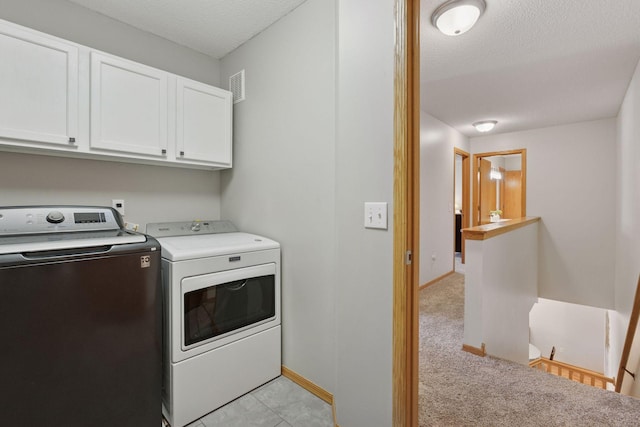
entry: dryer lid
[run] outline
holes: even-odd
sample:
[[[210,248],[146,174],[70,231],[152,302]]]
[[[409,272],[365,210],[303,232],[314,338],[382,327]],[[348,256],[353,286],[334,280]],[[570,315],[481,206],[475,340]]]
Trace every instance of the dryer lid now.
[[[162,257],[170,261],[181,261],[200,258],[229,255],[272,249],[276,249],[280,248],[279,243],[267,238],[253,234],[238,232],[229,232],[227,233],[164,237],[156,238],[160,242],[162,253]]]

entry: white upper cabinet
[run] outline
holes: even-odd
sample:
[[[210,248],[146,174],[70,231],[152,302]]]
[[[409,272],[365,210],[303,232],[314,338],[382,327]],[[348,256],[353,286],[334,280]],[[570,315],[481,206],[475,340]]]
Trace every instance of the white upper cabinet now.
[[[166,156],[167,142],[167,97],[168,89],[167,85],[168,73],[157,69],[122,59],[98,53],[91,52],[91,131],[90,144],[92,149],[100,149],[156,156]]]
[[[0,150],[146,164],[204,169],[224,169],[232,166],[232,93],[227,91],[129,60],[102,52],[5,21],[0,20]]]
[[[0,138],[3,138],[75,148],[75,140],[78,130],[78,49],[75,45],[65,43],[56,38],[45,35],[0,21]]]
[[[232,159],[232,93],[224,90],[177,76],[176,87],[176,159],[214,163],[220,166],[231,167]]]

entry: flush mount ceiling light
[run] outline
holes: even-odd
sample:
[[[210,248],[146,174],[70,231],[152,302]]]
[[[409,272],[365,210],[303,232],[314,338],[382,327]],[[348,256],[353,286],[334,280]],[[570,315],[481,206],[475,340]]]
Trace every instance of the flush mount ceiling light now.
[[[449,0],[444,3],[435,10],[431,18],[432,24],[446,35],[455,36],[465,33],[473,27],[486,8],[486,4],[484,0]]]
[[[487,120],[485,121],[481,121],[473,123],[473,125],[476,129],[477,131],[482,132],[488,132],[492,130],[498,122],[495,120]]]

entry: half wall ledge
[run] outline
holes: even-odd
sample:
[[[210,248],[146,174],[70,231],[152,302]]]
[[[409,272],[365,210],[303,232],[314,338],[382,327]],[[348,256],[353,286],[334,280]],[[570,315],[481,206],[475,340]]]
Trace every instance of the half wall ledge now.
[[[462,229],[463,239],[468,240],[486,240],[491,238],[514,230],[528,225],[540,221],[540,217],[523,217],[521,218],[513,219],[506,221],[488,224]]]
[[[468,349],[474,348],[481,349],[488,355],[527,365],[529,360],[529,313],[538,297],[538,239],[539,217],[525,217],[463,229],[466,249],[465,274],[465,295],[463,345]]]

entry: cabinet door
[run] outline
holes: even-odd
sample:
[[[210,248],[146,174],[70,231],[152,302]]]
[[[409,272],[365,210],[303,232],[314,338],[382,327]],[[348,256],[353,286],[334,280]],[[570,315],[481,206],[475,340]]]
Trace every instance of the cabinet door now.
[[[91,56],[91,139],[90,144],[92,149],[111,150],[143,155],[166,156],[167,138],[167,73],[157,69],[92,51]]]
[[[231,167],[232,157],[232,97],[230,92],[209,85],[178,77],[177,81],[176,136],[176,159],[213,163],[220,165]]]
[[[0,137],[5,138],[65,145],[73,147],[78,129],[78,50],[76,46],[62,42],[57,39],[19,28],[0,21]]]

